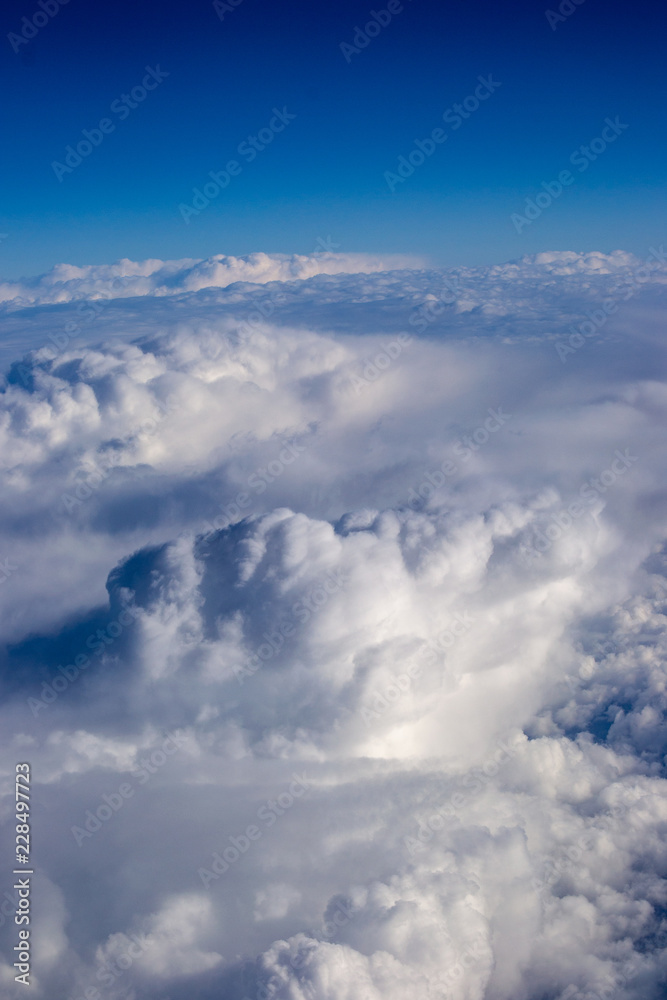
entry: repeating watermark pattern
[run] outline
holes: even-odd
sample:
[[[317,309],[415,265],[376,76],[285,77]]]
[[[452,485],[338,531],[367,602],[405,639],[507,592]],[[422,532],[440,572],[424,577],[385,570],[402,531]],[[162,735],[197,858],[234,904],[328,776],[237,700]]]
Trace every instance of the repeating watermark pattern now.
[[[423,165],[427,158],[434,154],[438,146],[444,144],[450,135],[442,127],[435,127],[426,139],[415,139],[413,149],[406,155],[399,155],[395,171],[385,171],[383,176],[390,190],[394,194],[398,185],[403,183],[412,176],[417,168]],[[473,93],[467,95],[461,103],[454,104],[443,112],[442,118],[451,128],[452,132],[458,130],[463,124],[501,85],[491,74],[486,77],[478,76],[478,84]]]
[[[253,300],[251,311],[242,318],[238,328],[240,332],[247,334],[262,327],[275,311],[276,306],[284,304],[287,300],[287,295],[282,290],[273,290],[269,294]]]
[[[91,462],[81,467],[74,475],[79,478],[72,493],[62,493],[60,503],[65,511],[70,514],[79,507],[94,494],[109,477],[113,469],[119,468],[123,457],[120,452],[108,451],[95,465]],[[143,421],[133,434],[137,435],[154,433],[160,424],[158,419],[152,417]],[[175,405],[155,398],[151,402],[160,411],[162,419],[180,409]]]
[[[503,413],[502,406],[498,406],[497,410],[490,407],[487,411],[489,415],[482,422],[470,435],[462,435],[461,439],[454,445],[454,452],[463,462],[467,462],[479,449],[487,443],[492,434],[496,433],[512,418],[512,414]]]
[[[245,679],[252,676],[281,650],[286,640],[293,638],[299,627],[306,624],[312,616],[319,612],[333,594],[341,590],[348,580],[340,571],[330,571],[324,579],[310,590],[307,595],[293,604],[291,612],[299,624],[297,625],[292,618],[286,618],[271,632],[265,632],[262,637],[267,641],[262,642],[246,664],[233,666],[234,674],[239,684],[243,685]]]
[[[454,645],[458,638],[465,634],[474,625],[474,620],[465,612],[456,616],[451,625],[427,643],[421,653],[424,659],[411,665],[380,690],[372,691],[370,705],[362,707],[361,716],[367,728],[376,722],[412,688],[414,682],[421,677],[424,666],[436,663]]]
[[[239,330],[245,334],[261,328],[274,313],[276,306],[284,304],[287,300],[287,294],[279,288],[252,301],[252,310],[241,319]],[[333,241],[329,234],[327,237],[317,237],[313,253],[331,253],[340,248],[340,244]]]
[[[560,197],[566,187],[572,186],[576,176],[567,168],[559,172],[557,179],[541,182],[542,191],[535,195],[534,199],[525,198],[524,214],[511,213],[510,220],[519,235],[524,228],[540,217],[545,210],[551,206],[556,199]],[[607,150],[629,126],[621,122],[618,115],[614,120],[606,117],[600,136],[593,138],[588,145],[581,145],[569,155],[569,163],[582,173]]]
[[[62,7],[67,4],[70,0],[38,0],[37,6],[40,8],[29,19],[26,15],[22,18],[20,35],[11,31],[7,37],[14,52],[19,53],[21,46],[28,44],[39,32],[45,26],[53,19]]]
[[[560,683],[566,684],[570,691],[571,695],[576,696],[579,691],[582,682],[586,683],[590,682],[594,675],[601,667],[607,657],[618,653],[624,648],[618,639],[610,638],[596,644],[590,656],[587,656],[577,671],[576,682],[571,675],[565,674]],[[667,597],[667,588],[658,583],[654,588],[651,596],[655,600],[665,601]]]
[[[628,447],[623,453],[618,448],[609,467],[601,472],[597,477],[592,477],[579,488],[579,498],[572,501],[558,512],[551,514],[551,523],[547,524],[543,531],[535,527],[532,545],[521,552],[525,561],[534,561],[542,557],[565,532],[597,502],[638,459],[638,456],[631,455]]]
[[[609,317],[617,311],[619,301],[627,301],[635,295],[641,288],[645,281],[649,280],[652,272],[665,263],[667,257],[661,244],[660,249],[649,248],[649,254],[644,264],[634,269],[629,280],[623,287],[624,294],[618,299],[608,298],[603,300],[601,308],[592,310],[586,312],[587,319],[582,322],[577,326],[570,325],[570,335],[555,344],[556,351],[562,363],[566,362],[568,355],[573,354],[586,344],[590,338],[594,338],[606,323]]]
[[[220,21],[224,21],[225,14],[231,13],[245,1],[243,0],[213,0],[213,7]]]
[[[353,917],[355,913],[354,905],[350,899],[338,896],[333,899],[327,908],[325,915],[325,919],[319,936],[325,940],[332,940],[337,936],[342,927],[346,926]]]
[[[489,415],[469,434],[463,435],[453,446],[454,454],[466,464],[489,440],[491,436],[499,431],[514,416],[503,412],[502,405],[494,409],[490,407],[487,411]],[[438,468],[428,471],[418,487],[411,487],[408,493],[407,506],[414,510],[421,510],[426,502],[435,494],[436,490],[444,485],[448,478],[457,477],[461,468],[450,458],[444,460]]]
[[[558,7],[557,11],[547,9],[544,13],[552,31],[556,30],[558,24],[565,22],[586,0],[562,0]]]
[[[0,585],[4,584],[19,567],[18,565],[12,563],[10,557],[0,559]]]
[[[370,359],[366,359],[361,373],[352,373],[347,381],[346,386],[354,391],[357,395],[378,380],[412,342],[414,338],[412,334],[401,333],[394,340],[382,345],[382,350]]]
[[[71,493],[62,493],[59,503],[67,514],[71,514],[85,503],[102,485],[109,477],[114,469],[118,468],[121,464],[123,456],[119,451],[109,451],[95,464],[90,463],[90,467],[82,466],[75,475],[79,477],[76,485]],[[151,434],[159,427],[159,420],[153,417],[144,420],[135,433]],[[160,410],[162,418],[178,410],[177,406],[156,398],[151,401]]]
[[[231,524],[248,515],[249,511],[253,504],[253,499],[249,490],[257,496],[262,495],[274,481],[283,475],[287,467],[293,464],[306,450],[305,446],[298,444],[293,440],[283,441],[283,447],[276,458],[268,462],[266,466],[257,467],[247,478],[246,483],[247,490],[242,490],[237,493],[233,500],[226,504],[219,504],[222,513],[216,516],[213,522],[205,521],[202,526],[202,531],[209,534],[227,527]]]
[[[446,969],[440,978],[440,983],[448,990],[452,989],[456,983],[469,969],[480,961],[484,956],[489,954],[490,947],[489,942],[483,935],[479,934],[472,938],[461,951],[455,951],[455,956],[452,961],[448,963]],[[452,996],[446,992],[445,996]]]
[[[334,241],[330,235],[326,237],[317,237],[315,247],[313,253],[332,253],[339,249],[340,249],[341,244]]]
[[[457,276],[445,278],[446,291],[438,296],[431,295],[418,307],[412,313],[409,318],[409,325],[415,328],[416,332],[421,333],[432,323],[441,316],[446,309],[454,305],[457,300],[459,291],[459,281]]]
[[[351,63],[353,55],[358,55],[369,46],[373,38],[377,37],[391,22],[393,18],[405,9],[401,0],[389,0],[386,8],[379,11],[371,10],[369,20],[362,28],[356,25],[352,43],[341,42],[339,46],[341,52],[347,63]]]
[[[167,735],[159,748],[139,761],[140,766],[131,772],[131,777],[135,783],[135,787],[129,782],[122,782],[116,791],[102,794],[102,800],[94,812],[87,808],[83,827],[75,825],[71,827],[71,832],[78,847],[82,846],[85,840],[89,839],[122,808],[127,801],[135,795],[137,785],[142,786],[175,754],[187,743],[187,739],[176,732]]]
[[[150,950],[150,945],[146,940],[142,941],[137,935],[132,934],[126,939],[133,942],[126,946],[124,950],[114,956],[113,960],[108,959],[97,969],[96,979],[106,986],[112,986],[133,964],[139,958],[146,952]],[[104,994],[96,987],[87,987],[83,996],[76,998],[70,1000],[102,1000]]]
[[[637,976],[639,969],[636,963],[629,961],[624,964],[621,971],[609,975],[603,980],[597,981],[593,984],[588,984],[581,990],[573,985],[569,986],[562,995],[561,1000],[612,1000]]]
[[[517,751],[504,742],[498,741],[494,754],[479,767],[472,768],[459,782],[460,789],[449,796],[447,802],[424,820],[419,820],[416,836],[405,836],[404,845],[411,857],[423,850],[435,834],[443,830],[447,822],[455,818],[461,808],[495,778],[502,764],[515,756]]]
[[[60,503],[66,512],[70,514],[79,507],[97,491],[105,480],[108,479],[113,469],[118,467],[121,463],[122,455],[115,451],[111,451],[99,461],[97,465],[89,469],[83,467],[80,472],[77,484],[73,489],[73,493],[62,493]]]
[[[571,332],[568,338],[562,340],[555,344],[556,351],[562,363],[566,362],[568,354],[572,354],[586,343],[586,338],[593,338],[607,322],[608,318],[618,310],[618,303],[612,298],[603,299],[600,308],[586,311],[587,319],[581,322],[576,328],[571,324],[569,328]]]
[[[217,880],[224,874],[248,852],[252,843],[261,839],[264,831],[255,823],[246,826],[244,831],[237,836],[229,835],[229,845],[223,848],[221,854],[217,852],[213,853],[210,869],[202,867],[196,871],[205,889],[210,890],[211,882]],[[270,799],[258,809],[256,814],[266,830],[270,828],[311,788],[311,781],[304,775],[292,774],[292,781],[286,790],[281,793],[274,799]]]
[[[71,174],[93,150],[101,145],[105,137],[115,131],[116,125],[110,117],[103,117],[96,128],[82,130],[83,139],[79,140],[74,148],[70,143],[65,150],[64,163],[54,160],[51,165],[57,179],[61,184],[65,174]],[[123,122],[147,97],[149,92],[155,90],[170,74],[160,69],[159,64],[155,67],[145,66],[146,73],[140,84],[133,87],[129,94],[124,93],[118,98],[111,102],[110,111]]]
[[[55,702],[62,693],[75,683],[92,662],[91,657],[86,653],[81,652],[75,656],[72,663],[57,667],[59,674],[50,681],[42,684],[41,694],[40,698],[30,697],[25,701],[35,718],[39,712]],[[141,609],[133,605],[129,605],[120,612],[117,618],[110,622],[103,628],[99,628],[88,636],[85,645],[88,650],[94,651],[96,656],[102,655],[116,640],[141,614]]]
[[[189,224],[191,216],[198,216],[224,190],[230,185],[232,178],[240,175],[244,169],[242,165],[237,159],[230,159],[223,170],[209,172],[210,181],[205,182],[202,188],[193,188],[192,204],[180,203],[178,209],[185,224]],[[289,112],[285,106],[281,109],[273,107],[273,115],[267,126],[260,129],[256,135],[248,135],[237,147],[237,154],[243,157],[248,164],[254,161],[259,153],[272,143],[276,135],[284,130],[298,116]]]
[[[611,808],[607,814],[596,821],[596,826],[589,829],[580,835],[575,842],[566,847],[560,848],[558,852],[543,863],[541,877],[535,876],[531,882],[532,887],[544,896],[548,896],[550,891],[564,875],[572,873],[581,863],[585,855],[594,849],[597,834],[604,830],[608,830],[626,815],[628,810],[625,806],[619,805]]]
[[[413,663],[405,671],[399,674],[381,690],[376,690],[371,693],[371,700],[369,706],[362,706],[361,715],[367,729],[373,724],[393,706],[411,689],[413,682],[421,677],[423,670],[423,663]]]
[[[311,934],[311,938],[317,938],[328,941],[334,940],[338,933],[354,916],[356,912],[352,901],[342,896],[338,896],[330,902],[325,915],[325,919],[322,929]],[[247,995],[242,1000],[271,1000],[276,997],[277,991],[283,983],[280,977],[273,975],[265,982],[261,982],[256,986],[253,999]],[[303,968],[308,959],[308,949],[300,949],[290,956],[289,964],[290,968],[297,971]]]
[[[18,906],[18,893],[15,889],[13,894],[6,890],[5,889],[0,907],[0,928],[3,927],[6,922],[7,918],[15,916]]]
[[[278,995],[277,990],[285,983],[280,977],[273,975],[266,982],[257,984],[255,992],[254,1000],[275,1000]],[[289,967],[296,971],[302,970],[307,963],[313,946],[309,944],[304,947],[300,947],[295,953],[290,956],[289,963]],[[252,1000],[246,994],[242,1000]]]
[[[102,298],[89,301],[80,302],[76,307],[76,311],[82,321],[81,326],[78,322],[71,321],[66,324],[62,332],[48,335],[49,342],[45,344],[34,353],[42,357],[32,362],[29,368],[22,364],[15,365],[12,370],[18,375],[25,388],[29,388],[32,384],[35,370],[50,364],[67,349],[71,342],[81,330],[83,325],[96,320],[114,297],[110,292],[102,291],[98,293]],[[130,280],[130,277],[116,277],[112,283],[112,290],[126,287]]]

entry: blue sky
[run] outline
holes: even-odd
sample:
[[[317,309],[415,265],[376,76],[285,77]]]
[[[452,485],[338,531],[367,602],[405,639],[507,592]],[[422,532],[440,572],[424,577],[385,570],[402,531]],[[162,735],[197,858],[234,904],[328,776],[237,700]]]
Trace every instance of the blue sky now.
[[[627,249],[641,256],[664,239],[664,56],[659,5],[616,5],[596,0],[564,4],[571,12],[552,29],[540,3],[445,5],[427,0],[407,0],[362,50],[341,51],[386,3],[342,2],[334,4],[243,0],[219,17],[211,2],[95,5],[84,0],[70,0],[25,43],[10,40],[41,8],[32,0],[4,10],[1,73],[4,131],[9,140],[2,168],[0,273],[7,277],[38,273],[57,263],[105,263],[120,257],[201,257],[216,253],[313,252],[327,236],[343,251],[418,253],[439,264],[474,264],[505,260],[546,249]],[[479,78],[490,75],[502,85],[455,130],[445,124],[446,140],[392,192],[385,176],[442,122],[443,112],[473,94]],[[243,168],[204,210],[184,221],[178,205],[192,203],[193,192],[235,157]],[[511,216],[569,167],[574,181],[519,233]],[[106,116],[115,127],[82,162],[59,180],[53,166]],[[250,163],[238,154],[239,144],[270,124],[276,107],[296,116]],[[583,172],[571,168],[570,156],[617,118],[626,127]],[[149,65],[169,75],[134,108],[113,114],[111,104],[140,85]]]

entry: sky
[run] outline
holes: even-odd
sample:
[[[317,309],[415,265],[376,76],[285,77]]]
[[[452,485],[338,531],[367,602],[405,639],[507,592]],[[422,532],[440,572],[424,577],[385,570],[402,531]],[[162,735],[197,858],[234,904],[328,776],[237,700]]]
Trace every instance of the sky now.
[[[371,5],[349,0],[334,4],[248,0],[216,10],[211,2],[96,5],[70,0],[37,29],[23,23],[40,9],[27,1],[3,9],[4,44],[0,68],[7,153],[2,164],[0,271],[5,278],[40,273],[58,263],[109,263],[117,258],[179,258],[256,252],[311,253],[324,243],[343,252],[416,253],[439,265],[498,263],[542,250],[624,250],[643,256],[664,234],[664,129],[660,126],[665,95],[660,7],[649,2],[635,7],[592,0],[549,10],[534,3],[445,5],[425,0],[407,0],[374,20]],[[613,139],[534,220],[518,228],[511,218],[570,165],[570,155],[601,135],[608,117],[624,126]],[[466,118],[444,123],[446,137],[406,178],[392,182],[400,161],[442,124],[445,111],[468,98],[489,73],[499,86]],[[182,206],[234,157],[242,168],[199,214],[183,217]],[[113,128],[76,166],[58,171],[68,149],[109,115]],[[237,147],[271,123],[276,108],[294,116],[251,161]],[[111,105],[140,85],[148,67],[159,66],[164,76],[134,107]]]
[[[667,387],[662,8],[564,0],[555,8],[389,0],[383,5],[232,2],[113,4],[41,0],[6,12],[0,75],[6,146],[0,231],[0,999],[67,1000],[665,1000],[667,987]]]

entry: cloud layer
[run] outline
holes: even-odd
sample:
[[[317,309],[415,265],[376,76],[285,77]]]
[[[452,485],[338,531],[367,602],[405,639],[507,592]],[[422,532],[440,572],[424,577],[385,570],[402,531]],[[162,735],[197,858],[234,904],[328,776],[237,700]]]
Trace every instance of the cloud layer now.
[[[223,288],[239,282],[264,284],[275,281],[302,280],[319,274],[372,273],[411,263],[410,257],[384,257],[361,254],[339,254],[324,250],[312,255],[294,255],[254,253],[245,257],[235,257],[220,254],[203,260],[191,259],[168,261],[154,259],[138,262],[123,259],[111,265],[58,265],[45,274],[31,279],[0,284],[0,301],[8,308],[19,308],[29,305],[63,303],[78,300],[146,296],[164,296],[197,291],[204,288]]]
[[[57,268],[49,276],[4,287],[6,349],[15,351],[0,402],[3,468],[2,528],[4,823],[12,836],[14,761],[29,760],[34,774],[34,994],[38,998],[228,1000],[569,1000],[578,996],[642,1000],[664,995],[666,623],[665,353],[660,319],[667,271],[658,251],[645,263],[625,254],[547,253],[495,268],[434,271],[335,254]],[[15,933],[9,904],[3,908],[3,990],[19,997],[9,956]]]

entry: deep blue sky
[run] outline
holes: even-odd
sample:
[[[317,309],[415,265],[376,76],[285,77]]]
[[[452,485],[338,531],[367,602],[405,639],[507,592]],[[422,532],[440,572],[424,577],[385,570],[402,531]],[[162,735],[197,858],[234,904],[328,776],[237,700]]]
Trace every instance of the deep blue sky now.
[[[36,274],[58,262],[103,263],[122,257],[203,257],[214,253],[311,252],[328,235],[345,251],[413,252],[444,264],[502,261],[544,249],[627,249],[644,256],[650,245],[666,241],[664,14],[661,4],[586,0],[551,31],[542,2],[450,4],[413,0],[348,64],[339,48],[387,2],[243,0],[221,20],[208,0],[98,3],[71,0],[16,54],[6,37],[40,9],[36,0],[4,6],[0,74],[5,152],[2,168],[0,275]],[[608,115],[630,126],[583,174],[531,224],[517,233],[509,217],[566,167],[574,149],[599,135]],[[446,125],[447,141],[392,194],[383,175],[442,122],[443,111],[473,92],[479,76],[491,73],[502,85],[456,132]],[[185,225],[178,208],[232,157],[240,160],[243,170],[207,208]],[[107,116],[117,127],[71,174],[58,181],[50,164]],[[268,124],[275,105],[298,117],[250,164],[238,155],[238,143]],[[147,65],[158,65],[170,76],[123,121],[108,111],[112,102],[140,83]]]

